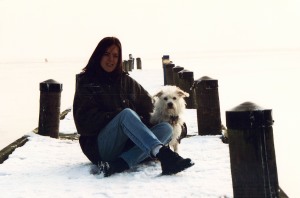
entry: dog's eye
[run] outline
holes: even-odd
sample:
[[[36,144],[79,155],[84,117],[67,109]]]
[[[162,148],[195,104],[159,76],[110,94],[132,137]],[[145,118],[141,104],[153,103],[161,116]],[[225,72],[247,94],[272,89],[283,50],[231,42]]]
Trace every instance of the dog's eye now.
[[[173,96],[173,100],[176,100],[178,98],[174,97]]]
[[[168,98],[166,97],[164,97],[164,100],[168,100]]]

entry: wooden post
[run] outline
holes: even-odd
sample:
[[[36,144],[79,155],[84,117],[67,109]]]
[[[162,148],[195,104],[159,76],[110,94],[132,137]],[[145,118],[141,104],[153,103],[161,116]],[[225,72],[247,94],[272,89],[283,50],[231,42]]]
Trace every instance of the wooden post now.
[[[245,102],[234,108],[232,110],[226,111],[226,121],[229,139],[229,145],[231,166],[231,170],[233,187],[234,197],[251,197],[272,198],[279,197],[279,188],[274,144],[272,124],[273,124],[272,114],[272,110],[268,109],[264,109],[251,102]]]
[[[166,76],[165,74],[166,80],[166,84],[164,85],[174,85],[173,76],[172,70],[175,66],[175,64],[170,63],[168,64],[165,65],[165,70]]]
[[[62,88],[62,84],[59,83],[54,80],[50,79],[48,80],[40,83],[40,108],[39,119],[38,134],[48,136],[55,138],[58,138],[59,134],[59,126],[60,104],[61,94]]]
[[[190,96],[186,98],[185,99],[185,100],[187,104],[187,109],[194,109],[195,107],[193,100],[194,94],[191,90],[194,80],[193,72],[192,71],[184,70],[180,70],[182,71],[178,72],[179,82],[179,87],[184,91],[190,94]]]
[[[138,57],[136,60],[137,64],[137,69],[142,69],[142,65],[141,58]]]
[[[162,59],[163,73],[164,81],[164,85],[166,85],[167,84],[166,79],[166,64],[169,64],[170,63],[169,56],[170,55],[163,55]]]
[[[134,65],[135,67],[135,58],[133,58],[132,61],[132,69],[133,71],[135,69]]]
[[[132,71],[133,67],[132,68],[133,61],[134,60],[130,59],[127,61],[128,67],[128,71]]]
[[[193,87],[194,93],[194,102],[197,109],[198,132],[199,135],[221,135],[222,133],[220,107],[218,89],[218,81],[206,76],[194,81]]]
[[[130,66],[131,70],[135,69],[134,68],[134,59],[132,55],[133,54],[129,54]]]
[[[179,87],[179,79],[178,72],[182,71],[184,68],[179,66],[176,66],[172,68],[172,72],[174,85],[177,85],[175,86]]]
[[[125,60],[123,60],[122,65],[122,70],[125,71],[126,71]]]
[[[129,67],[128,61],[126,60],[124,60],[125,67],[125,71],[128,72],[129,72],[130,68]]]

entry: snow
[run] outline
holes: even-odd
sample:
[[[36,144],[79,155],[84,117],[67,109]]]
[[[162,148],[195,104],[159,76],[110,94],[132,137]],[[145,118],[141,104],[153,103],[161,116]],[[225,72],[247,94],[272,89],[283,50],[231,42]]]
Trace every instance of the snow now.
[[[90,173],[95,167],[88,160],[81,151],[78,140],[65,140],[52,138],[38,135],[32,132],[27,134],[29,141],[22,147],[16,149],[0,167],[0,187],[1,197],[95,197],[163,197],[167,196],[174,197],[233,197],[230,167],[229,149],[227,144],[223,144],[219,136],[197,136],[197,118],[195,109],[186,109],[186,121],[188,128],[188,134],[193,136],[182,140],[179,149],[180,156],[191,158],[195,162],[194,166],[180,173],[170,176],[160,176],[161,169],[159,161],[153,161],[141,164],[128,171],[105,178],[101,175],[94,175]],[[140,82],[152,94],[161,87],[162,77],[157,71],[161,72],[161,70],[147,70],[145,71],[133,71],[131,75]],[[60,132],[68,134],[76,132],[71,111],[60,123]]]

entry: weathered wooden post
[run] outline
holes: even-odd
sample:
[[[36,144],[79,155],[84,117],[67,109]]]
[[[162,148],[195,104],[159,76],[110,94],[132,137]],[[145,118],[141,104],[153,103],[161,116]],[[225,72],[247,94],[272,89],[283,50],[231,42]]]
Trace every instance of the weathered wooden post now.
[[[179,87],[179,79],[178,72],[182,71],[184,68],[179,66],[176,66],[172,68],[172,72],[174,85],[177,85],[175,86]]]
[[[129,64],[127,60],[124,60],[125,67],[125,71],[128,72],[130,71]]]
[[[129,54],[130,66],[131,70],[135,69],[134,68],[134,59],[132,55],[133,54]]]
[[[132,68],[133,61],[134,60],[130,59],[128,60],[127,61],[128,67],[128,71],[132,71],[133,67]]]
[[[165,66],[165,70],[166,76],[165,74],[166,78],[166,84],[164,85],[174,85],[173,77],[173,73],[172,70],[175,66],[175,64],[169,63],[170,64],[166,64]]]
[[[38,134],[48,136],[55,138],[58,138],[59,134],[59,126],[60,104],[61,94],[62,88],[62,84],[59,83],[52,79],[50,79],[40,83],[40,108],[39,119]]]
[[[279,197],[279,188],[274,144],[272,127],[273,123],[272,114],[272,110],[268,109],[264,109],[251,102],[246,102],[226,112],[226,121],[229,139],[229,145],[231,166],[231,170],[233,187],[234,197],[249,197],[272,198]]]
[[[164,85],[166,85],[166,69],[165,65],[170,63],[169,56],[170,55],[163,55],[162,59],[163,73],[164,81]]]
[[[122,65],[122,70],[125,71],[126,71],[125,60],[123,60]]]
[[[195,106],[193,100],[194,94],[191,88],[194,82],[194,76],[192,71],[184,70],[180,70],[182,71],[178,72],[179,82],[179,87],[184,91],[190,94],[190,96],[184,99],[186,100],[187,106],[185,106],[189,109],[191,109],[195,108]]]
[[[142,69],[142,65],[141,58],[138,57],[136,60],[137,64],[137,69]]]
[[[218,88],[218,80],[216,80],[206,76],[194,81],[193,87],[194,93],[194,102],[197,109],[198,135],[222,135],[222,126],[221,121],[220,106]]]

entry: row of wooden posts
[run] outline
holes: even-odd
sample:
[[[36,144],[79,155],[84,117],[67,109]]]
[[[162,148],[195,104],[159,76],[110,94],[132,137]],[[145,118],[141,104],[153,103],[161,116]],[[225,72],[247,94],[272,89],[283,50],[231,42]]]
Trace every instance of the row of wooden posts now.
[[[191,97],[185,98],[188,109],[197,109],[198,135],[221,135],[222,131],[222,126],[221,121],[219,100],[218,89],[218,81],[209,77],[205,76],[195,81],[193,72],[185,69],[183,67],[177,66],[164,57],[163,58],[164,81],[164,85],[174,85],[189,93]]]
[[[279,188],[275,153],[272,126],[273,122],[271,109],[264,109],[251,102],[245,102],[226,112],[226,121],[229,143],[231,169],[234,197],[287,197]],[[164,81],[164,85],[176,85],[186,92],[190,93],[190,97],[186,99],[188,109],[197,109],[198,135],[221,135],[222,129],[218,88],[218,80],[205,76],[195,81],[193,72],[186,70],[182,67],[177,66],[169,60],[169,56],[165,55],[162,58]],[[60,101],[63,85],[51,79],[40,83],[40,106],[38,134],[49,136],[54,138],[58,138],[59,130]],[[137,58],[138,65],[141,64],[140,58]],[[129,68],[126,64],[124,60],[125,68]],[[138,66],[138,69],[142,67]]]
[[[230,110],[226,111],[226,122],[229,146],[232,180],[234,197],[262,197],[264,198],[287,197],[285,193],[280,189],[278,180],[276,160],[272,124],[273,126],[272,110],[262,108],[251,102],[246,102],[237,106]],[[185,69],[181,66],[177,66],[170,60],[169,55],[162,56],[162,62],[164,78],[164,85],[174,85],[189,93],[190,97],[186,98],[187,108],[197,110],[198,135],[212,135],[221,134],[222,128],[219,97],[218,90],[218,80],[205,76],[195,80],[193,72]]]
[[[128,60],[124,60],[123,63],[123,70],[127,72],[129,72],[133,70],[134,68],[135,63],[135,59],[133,58],[129,58]],[[136,63],[137,69],[142,69],[142,65],[141,58],[136,58]]]

